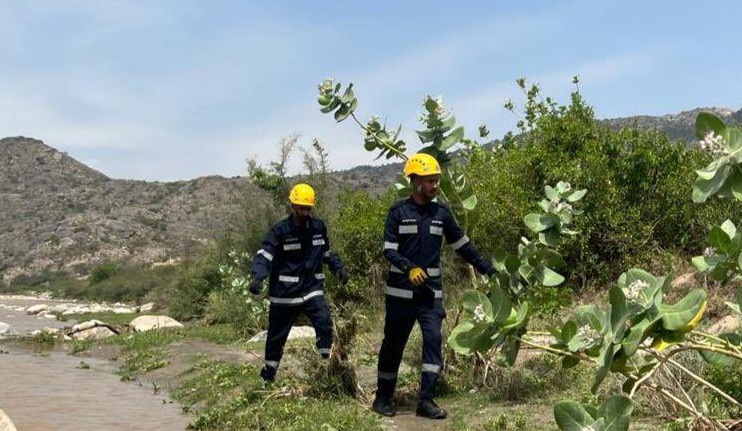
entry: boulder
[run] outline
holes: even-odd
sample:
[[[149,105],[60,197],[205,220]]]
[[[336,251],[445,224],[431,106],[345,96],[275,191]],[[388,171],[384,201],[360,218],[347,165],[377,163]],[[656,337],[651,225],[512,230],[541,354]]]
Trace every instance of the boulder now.
[[[0,336],[16,335],[16,331],[8,324],[3,322],[0,322]]]
[[[132,320],[129,324],[135,332],[142,332],[154,329],[173,327],[183,327],[184,325],[171,317],[162,315],[143,315]]]
[[[34,315],[39,313],[50,308],[47,304],[36,304],[31,306],[26,309],[26,313],[30,315]]]
[[[292,327],[288,336],[288,339],[305,338],[315,338],[316,334],[314,328],[310,326],[296,326]],[[262,331],[251,338],[248,342],[265,342],[267,335],[267,331]]]
[[[5,413],[5,412],[0,409],[0,431],[17,431],[17,430],[13,423],[10,419]]]
[[[72,332],[77,332],[93,328],[97,326],[104,326],[105,324],[104,322],[94,319],[91,320],[77,324],[75,324],[72,328]]]
[[[140,306],[135,309],[137,313],[143,312],[147,312],[152,311],[154,307],[154,303],[153,302],[149,302]]]
[[[92,328],[86,329],[72,334],[72,338],[76,340],[95,340],[104,339],[117,334],[105,326],[97,326]]]

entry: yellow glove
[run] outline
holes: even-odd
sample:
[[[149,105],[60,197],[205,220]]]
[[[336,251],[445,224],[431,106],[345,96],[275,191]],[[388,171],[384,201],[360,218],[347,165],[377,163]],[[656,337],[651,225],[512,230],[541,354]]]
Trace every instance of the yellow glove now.
[[[413,267],[410,271],[408,275],[410,282],[415,286],[419,286],[423,284],[428,279],[428,275],[426,273],[422,268],[418,267]]]

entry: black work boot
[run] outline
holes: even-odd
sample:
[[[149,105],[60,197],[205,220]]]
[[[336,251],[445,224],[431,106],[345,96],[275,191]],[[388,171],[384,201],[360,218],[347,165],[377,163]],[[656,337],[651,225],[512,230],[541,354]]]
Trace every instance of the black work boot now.
[[[265,366],[261,369],[260,374],[260,376],[264,381],[266,385],[270,385],[275,381],[276,369],[271,367]]]
[[[391,417],[395,415],[397,411],[393,407],[390,399],[383,397],[379,397],[377,396],[374,401],[372,405],[372,410],[375,412],[384,416]]]
[[[447,412],[443,409],[438,406],[433,400],[429,399],[424,399],[419,401],[416,411],[416,415],[432,419],[445,419],[447,416]]]

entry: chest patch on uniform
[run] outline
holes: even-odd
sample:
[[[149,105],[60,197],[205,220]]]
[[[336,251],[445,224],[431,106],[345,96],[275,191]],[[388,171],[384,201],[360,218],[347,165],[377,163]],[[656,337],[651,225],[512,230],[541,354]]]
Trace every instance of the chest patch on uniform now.
[[[287,241],[283,246],[283,250],[287,251],[294,250],[300,250],[301,248],[301,243],[297,242],[299,238],[287,238],[286,241]]]
[[[418,232],[418,226],[415,224],[403,224],[399,226],[399,234],[417,234]]]
[[[315,238],[311,241],[314,246],[325,245],[325,241],[324,238]]]

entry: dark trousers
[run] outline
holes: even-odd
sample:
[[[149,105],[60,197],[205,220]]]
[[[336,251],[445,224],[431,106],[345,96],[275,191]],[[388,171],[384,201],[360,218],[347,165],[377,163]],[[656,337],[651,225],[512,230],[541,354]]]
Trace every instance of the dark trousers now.
[[[420,399],[433,399],[435,395],[434,389],[442,368],[442,339],[441,328],[445,313],[441,299],[424,298],[424,300],[399,298],[387,296],[384,336],[379,354],[378,371],[378,384],[377,397],[391,401],[397,381],[398,370],[400,365],[404,350],[415,321],[419,323],[423,335],[422,358],[422,367],[420,391]]]
[[[261,371],[261,377],[266,380],[274,380],[290,330],[299,315],[303,313],[308,317],[316,333],[316,347],[323,358],[329,357],[330,350],[332,343],[332,322],[329,307],[323,296],[316,296],[301,304],[291,305],[271,304],[269,308],[269,318],[265,350],[265,365]]]

